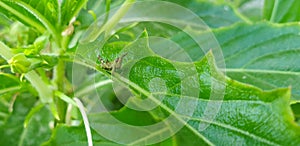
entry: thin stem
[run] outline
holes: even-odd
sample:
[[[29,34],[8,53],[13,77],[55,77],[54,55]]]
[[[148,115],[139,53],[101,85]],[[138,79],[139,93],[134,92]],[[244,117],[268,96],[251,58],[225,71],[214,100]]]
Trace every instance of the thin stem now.
[[[126,0],[121,7],[111,19],[104,25],[103,30],[103,31],[107,32],[105,34],[105,38],[109,35],[111,31],[117,24],[120,20],[126,13],[135,1],[136,0]]]
[[[13,91],[17,91],[22,87],[20,86],[15,86],[6,88],[0,90],[0,94],[1,94]]]
[[[34,86],[37,91],[38,91],[39,95],[40,98],[42,103],[51,103],[52,101],[53,94],[52,91],[46,83],[44,82],[43,81],[38,74],[34,71],[31,71],[25,74],[26,79]]]
[[[92,136],[91,131],[89,124],[89,123],[86,112],[85,111],[84,107],[82,103],[78,98],[74,98],[75,102],[76,102],[82,116],[85,128],[87,138],[88,142],[88,146],[93,146]]]
[[[7,61],[11,59],[14,55],[11,51],[9,47],[7,47],[4,43],[0,42],[0,55]]]
[[[76,96],[80,97],[85,95],[85,94],[89,93],[93,90],[98,88],[109,84],[113,82],[113,81],[109,79],[107,80],[101,81],[92,85],[88,86],[83,89],[76,92]]]
[[[11,66],[9,65],[2,65],[1,67],[0,65],[0,70],[4,68],[9,68]]]
[[[110,34],[111,30],[115,27],[120,20],[127,12],[132,5],[136,0],[126,0],[122,5],[118,11],[114,14],[110,20],[108,20],[108,22],[104,24],[104,26],[98,31],[93,34],[92,34],[90,38],[86,38],[90,40],[95,40],[101,33],[105,32],[105,36],[104,39],[108,39],[107,38]]]
[[[71,120],[72,111],[73,107],[72,104],[69,104],[67,108],[66,116],[66,120],[65,121],[67,122],[64,122],[68,125],[71,125],[72,121]]]
[[[57,96],[61,99],[65,101],[65,102],[70,104],[76,107],[77,107],[77,104],[73,101],[71,97],[69,97],[63,93],[58,91],[55,91],[55,95]]]

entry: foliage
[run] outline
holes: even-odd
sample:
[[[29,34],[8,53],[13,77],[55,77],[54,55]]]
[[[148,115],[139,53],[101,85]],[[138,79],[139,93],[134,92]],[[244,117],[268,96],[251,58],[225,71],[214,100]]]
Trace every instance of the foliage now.
[[[175,0],[155,1],[125,0],[115,1],[105,0],[1,0],[0,5],[0,139],[1,145],[147,145],[300,145],[300,91],[299,40],[300,34],[299,19],[300,1],[266,0],[262,3],[257,0],[193,0],[189,1]],[[150,4],[159,3],[163,8],[153,8]],[[202,24],[195,23],[195,17],[201,19]],[[186,13],[171,14],[178,9]],[[166,6],[172,6],[174,10],[166,9]],[[186,15],[191,13],[195,15],[191,18]],[[182,19],[175,19],[182,15]]]

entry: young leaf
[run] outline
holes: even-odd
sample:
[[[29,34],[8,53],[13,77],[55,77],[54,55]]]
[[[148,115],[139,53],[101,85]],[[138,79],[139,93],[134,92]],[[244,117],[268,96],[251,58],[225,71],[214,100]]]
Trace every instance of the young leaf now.
[[[88,0],[63,0],[61,6],[61,11],[62,9],[61,16],[61,25],[63,26],[68,24],[70,20],[78,14],[80,10],[84,7]]]
[[[31,83],[36,89],[38,92],[40,96],[41,101],[45,103],[49,103],[52,102],[52,91],[45,82],[44,83],[35,71],[31,71],[27,73],[26,72],[25,76]],[[11,51],[11,49],[6,46],[6,45],[1,42],[0,43],[0,56],[1,56],[7,61],[11,59],[14,55]]]

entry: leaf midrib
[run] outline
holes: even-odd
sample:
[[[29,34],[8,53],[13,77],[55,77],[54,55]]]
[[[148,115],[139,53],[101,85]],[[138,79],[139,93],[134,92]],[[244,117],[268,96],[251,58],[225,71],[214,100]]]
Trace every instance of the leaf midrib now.
[[[206,102],[215,101],[230,102],[246,102],[259,104],[264,105],[263,103],[269,104],[269,102],[258,100],[253,100],[255,99],[249,100],[235,100],[237,99],[233,100],[234,99],[226,100],[220,100],[214,99],[214,100],[202,98],[196,98],[191,96],[185,95],[180,95],[167,93],[161,92],[154,92],[150,94],[155,95],[163,95],[176,97],[187,98],[191,98],[195,100],[206,101]],[[269,101],[272,102],[274,101]]]
[[[152,101],[159,105],[160,101],[155,98],[147,91],[140,87],[134,83],[119,75],[115,74],[115,79],[117,79],[120,83],[125,84],[127,84],[141,92],[143,94],[150,98]],[[203,135],[196,130],[191,126],[187,124],[186,127],[189,129],[200,138],[209,145],[215,145],[212,142]],[[184,120],[179,117],[177,113],[165,105],[164,104],[160,104],[160,108],[161,107],[172,115],[174,115],[175,118],[179,120],[178,121],[183,123],[184,125],[186,122]]]
[[[271,74],[269,73],[276,74],[280,74],[293,75],[300,76],[300,72],[284,71],[275,70],[261,69],[253,69],[241,68],[243,69],[237,68],[229,68],[224,69],[220,69],[227,72],[245,72],[256,73],[260,73]]]

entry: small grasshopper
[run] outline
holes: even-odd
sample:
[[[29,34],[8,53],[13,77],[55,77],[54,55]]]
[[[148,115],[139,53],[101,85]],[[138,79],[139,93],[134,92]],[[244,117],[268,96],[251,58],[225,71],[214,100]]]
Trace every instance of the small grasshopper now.
[[[106,70],[111,71],[115,69],[120,69],[122,66],[122,62],[123,58],[128,54],[126,53],[117,58],[112,62],[110,62],[106,59],[103,59],[99,54],[98,57],[98,61],[99,61],[102,68]]]

